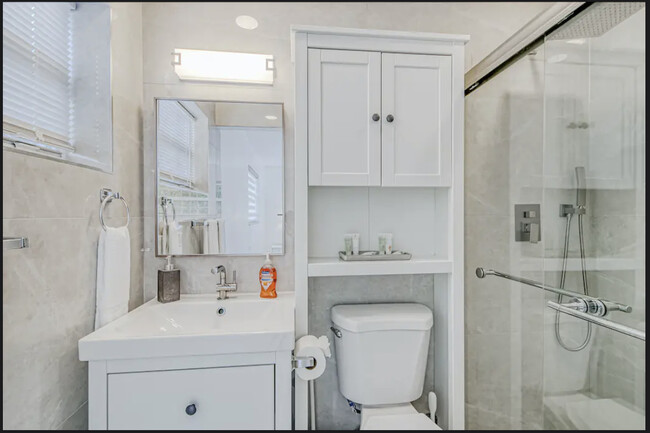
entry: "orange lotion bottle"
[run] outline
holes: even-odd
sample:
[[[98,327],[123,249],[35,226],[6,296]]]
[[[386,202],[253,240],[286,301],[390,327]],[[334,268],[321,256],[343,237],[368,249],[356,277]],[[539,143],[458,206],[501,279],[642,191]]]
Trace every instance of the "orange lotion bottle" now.
[[[268,252],[266,255],[266,259],[263,266],[260,268],[259,277],[261,287],[260,298],[277,298],[276,286],[277,276],[277,272],[271,261]]]

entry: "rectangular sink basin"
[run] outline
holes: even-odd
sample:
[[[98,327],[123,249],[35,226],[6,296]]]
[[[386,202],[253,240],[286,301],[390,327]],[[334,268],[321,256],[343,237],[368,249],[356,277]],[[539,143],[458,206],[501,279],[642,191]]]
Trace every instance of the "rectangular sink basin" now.
[[[79,359],[83,361],[147,358],[173,356],[209,355],[224,354],[273,352],[293,349],[295,340],[294,325],[294,292],[279,292],[277,299],[261,299],[257,293],[233,294],[228,300],[216,300],[216,294],[182,295],[179,301],[163,304],[154,299],[94,332],[79,340]]]

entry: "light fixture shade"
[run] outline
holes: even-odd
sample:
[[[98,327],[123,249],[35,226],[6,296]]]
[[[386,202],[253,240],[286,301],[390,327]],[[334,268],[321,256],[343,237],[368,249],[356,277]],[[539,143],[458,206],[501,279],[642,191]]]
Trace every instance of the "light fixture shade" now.
[[[264,84],[271,85],[274,81],[274,60],[273,55],[199,50],[185,49],[175,49],[172,54],[174,70],[181,80],[213,81],[235,83]]]

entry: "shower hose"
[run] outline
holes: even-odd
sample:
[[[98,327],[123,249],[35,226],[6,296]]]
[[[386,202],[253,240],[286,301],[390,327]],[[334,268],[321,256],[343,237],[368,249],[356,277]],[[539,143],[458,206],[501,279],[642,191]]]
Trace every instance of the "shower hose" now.
[[[582,350],[588,345],[591,335],[591,323],[587,322],[587,332],[584,341],[577,346],[573,347],[566,344],[562,338],[560,332],[560,312],[556,310],[555,317],[555,335],[558,342],[564,349],[573,352],[577,352]],[[579,212],[577,216],[578,220],[578,228],[581,263],[583,290],[585,295],[589,295],[586,267],[583,227],[583,213]],[[566,223],[562,270],[560,278],[560,288],[564,289],[566,277],[566,271],[568,258],[570,227],[573,213],[568,213],[566,217],[567,219]],[[562,303],[562,295],[558,295],[557,303]],[[579,206],[578,210],[584,209],[584,206]]]

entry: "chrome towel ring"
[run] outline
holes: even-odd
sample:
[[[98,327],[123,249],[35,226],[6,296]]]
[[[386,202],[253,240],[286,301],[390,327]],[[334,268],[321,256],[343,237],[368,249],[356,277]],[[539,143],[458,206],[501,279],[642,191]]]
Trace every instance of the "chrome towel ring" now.
[[[125,207],[127,215],[127,221],[124,227],[128,227],[130,220],[130,214],[128,204],[125,199],[121,196],[119,192],[112,193],[112,190],[104,188],[105,189],[100,190],[100,195],[101,205],[99,211],[99,215],[100,223],[103,229],[107,231],[108,227],[105,223],[103,219],[103,214],[105,206],[114,199],[118,199],[121,200]]]

